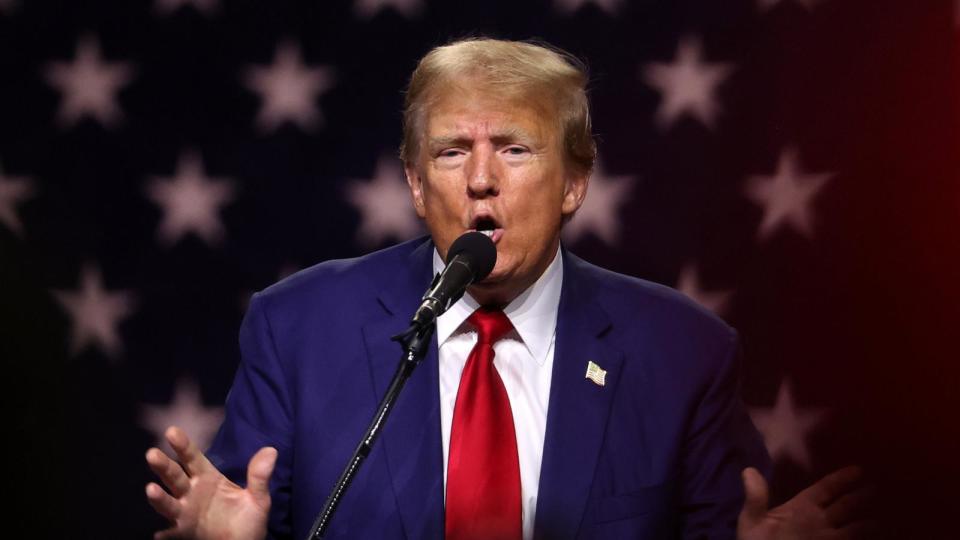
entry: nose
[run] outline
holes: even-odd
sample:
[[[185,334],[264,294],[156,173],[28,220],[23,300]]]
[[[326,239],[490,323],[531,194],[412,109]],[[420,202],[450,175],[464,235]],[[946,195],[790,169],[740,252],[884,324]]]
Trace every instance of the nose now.
[[[482,198],[499,195],[499,173],[493,149],[480,144],[471,154],[466,168],[467,178],[467,193],[470,198]]]

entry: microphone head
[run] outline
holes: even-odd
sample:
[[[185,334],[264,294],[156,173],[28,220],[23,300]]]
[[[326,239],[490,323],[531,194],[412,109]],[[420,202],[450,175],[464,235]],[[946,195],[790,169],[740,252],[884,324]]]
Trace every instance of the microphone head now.
[[[474,273],[474,282],[482,281],[493,269],[497,258],[496,246],[493,241],[485,234],[475,231],[470,231],[463,234],[455,240],[448,251],[446,263],[450,263],[458,255],[468,260],[468,264]]]

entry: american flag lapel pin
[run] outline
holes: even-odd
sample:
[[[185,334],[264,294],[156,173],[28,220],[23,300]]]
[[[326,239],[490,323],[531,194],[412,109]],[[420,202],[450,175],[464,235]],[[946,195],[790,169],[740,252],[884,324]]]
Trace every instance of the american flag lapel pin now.
[[[586,372],[585,377],[600,387],[605,385],[606,370],[601,369],[599,365],[592,361],[589,361]]]

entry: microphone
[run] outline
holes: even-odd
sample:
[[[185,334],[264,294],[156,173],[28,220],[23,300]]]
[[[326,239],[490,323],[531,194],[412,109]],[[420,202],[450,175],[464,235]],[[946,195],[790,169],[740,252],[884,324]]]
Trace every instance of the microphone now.
[[[420,328],[433,322],[462,296],[469,285],[482,280],[491,272],[495,265],[497,256],[496,248],[492,240],[485,234],[475,231],[470,231],[462,235],[455,240],[448,251],[446,267],[435,279],[422,298],[422,302],[411,320],[411,325]]]

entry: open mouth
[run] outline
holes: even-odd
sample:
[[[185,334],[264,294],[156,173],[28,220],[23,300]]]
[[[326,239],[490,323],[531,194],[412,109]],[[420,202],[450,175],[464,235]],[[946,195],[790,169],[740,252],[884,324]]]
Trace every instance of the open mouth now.
[[[503,234],[503,230],[499,225],[494,218],[487,216],[481,216],[474,219],[472,226],[472,229],[488,236],[495,244],[499,241]]]

